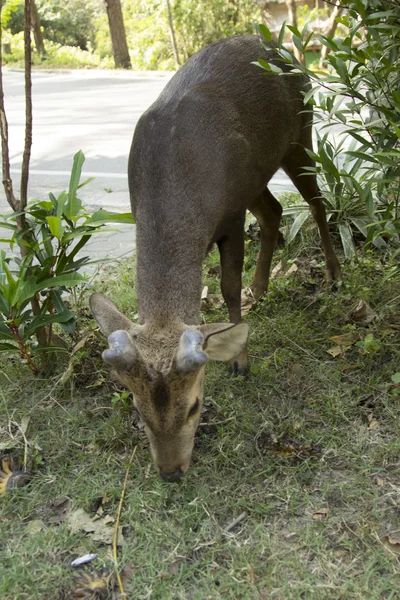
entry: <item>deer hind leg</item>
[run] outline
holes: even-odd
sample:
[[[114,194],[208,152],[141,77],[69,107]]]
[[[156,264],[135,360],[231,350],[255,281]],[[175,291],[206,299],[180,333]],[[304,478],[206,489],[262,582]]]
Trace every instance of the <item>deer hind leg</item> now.
[[[231,228],[229,234],[220,239],[217,243],[220,255],[221,271],[221,291],[228,309],[230,320],[233,324],[241,321],[241,303],[242,273],[244,257],[244,214]],[[234,375],[246,376],[248,371],[248,352],[246,346],[241,353],[230,362],[231,369]]]
[[[260,250],[256,266],[256,270],[251,288],[253,295],[257,299],[267,291],[269,280],[271,263],[274,250],[278,241],[279,231],[279,227],[282,211],[282,207],[278,201],[267,188],[263,192],[248,208],[256,218],[260,226],[261,239],[260,244]]]
[[[326,212],[322,199],[322,195],[317,183],[315,174],[305,174],[304,167],[314,166],[314,162],[307,154],[305,147],[312,148],[311,135],[311,128],[308,127],[303,130],[303,136],[302,145],[297,145],[287,154],[282,163],[282,167],[290,178],[300,193],[309,205],[314,219],[316,222],[319,230],[324,252],[326,272],[326,278],[328,282],[340,278],[341,271],[339,262],[332,247],[326,216]]]

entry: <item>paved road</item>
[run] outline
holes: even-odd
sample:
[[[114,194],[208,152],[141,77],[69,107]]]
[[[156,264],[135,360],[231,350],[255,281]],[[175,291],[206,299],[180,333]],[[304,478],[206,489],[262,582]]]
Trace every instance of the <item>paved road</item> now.
[[[94,209],[101,207],[116,211],[129,211],[129,203],[126,171],[128,155],[133,132],[138,119],[144,111],[156,98],[171,76],[171,73],[143,73],[91,70],[71,71],[34,71],[33,76],[33,141],[29,189],[29,197],[47,198],[49,192],[57,193],[67,187],[73,156],[77,150],[82,150],[86,157],[83,175],[96,177],[95,181],[82,189],[81,196],[85,206]],[[24,140],[24,75],[22,70],[3,70],[6,108],[9,124],[9,133],[12,174],[17,194],[19,182]],[[100,258],[106,255],[118,257],[132,251],[134,247],[134,227],[125,225],[121,234],[115,234],[108,237],[100,236],[98,241],[93,240],[90,247],[93,257]],[[293,189],[292,184],[283,173],[278,173],[269,187],[276,193]],[[0,214],[8,208],[2,186],[0,192]]]

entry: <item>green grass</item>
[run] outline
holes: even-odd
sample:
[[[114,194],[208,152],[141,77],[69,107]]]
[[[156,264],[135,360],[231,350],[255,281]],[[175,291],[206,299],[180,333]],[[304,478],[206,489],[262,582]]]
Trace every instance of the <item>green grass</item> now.
[[[323,284],[323,266],[317,240],[306,232],[296,247],[279,251],[275,259],[298,260],[298,273],[273,279],[268,296],[249,314],[251,373],[247,380],[230,378],[226,364],[210,364],[207,371],[205,412],[197,436],[192,466],[180,485],[165,484],[155,472],[150,459],[147,440],[135,417],[120,398],[121,390],[109,378],[99,356],[105,341],[95,334],[74,356],[72,376],[63,383],[64,363],[50,380],[34,380],[15,362],[3,360],[0,376],[0,442],[8,441],[24,417],[31,417],[26,436],[39,444],[34,477],[30,484],[0,498],[0,598],[5,599],[71,599],[74,586],[71,559],[91,551],[99,555],[93,565],[112,567],[111,550],[81,533],[71,535],[64,521],[55,526],[53,500],[64,496],[71,500],[71,511],[82,507],[93,516],[99,499],[109,492],[105,512],[115,517],[131,449],[139,445],[130,473],[121,518],[126,544],[119,552],[120,566],[129,565],[130,573],[125,582],[129,598],[159,600],[252,599],[391,599],[400,597],[400,555],[386,549],[383,537],[400,532],[400,485],[399,388],[392,384],[391,376],[399,371],[400,281],[383,279],[388,270],[380,256],[369,254],[353,265],[343,263],[344,279],[333,292]],[[125,261],[95,285],[107,293],[132,319],[136,316],[133,261]],[[304,445],[314,444],[321,450],[315,455],[296,459],[268,451],[268,436],[287,436]],[[373,349],[366,345],[352,346],[345,355],[334,359],[326,352],[335,344],[328,337],[356,330],[361,342],[370,333],[376,341]],[[379,314],[379,320],[367,326],[348,322],[347,315],[362,297]],[[217,269],[218,257],[215,251],[208,258],[204,273],[211,300],[219,296]],[[249,239],[244,280],[251,281],[257,243]],[[83,298],[81,309],[81,330],[75,341],[89,329],[96,330]],[[224,308],[211,308],[202,314],[206,321],[228,319]],[[43,530],[29,534],[29,521],[36,519],[43,522]],[[247,516],[228,533],[226,527],[245,510]],[[325,517],[317,521],[319,509],[329,509]],[[310,267],[311,259],[317,259],[317,266]]]

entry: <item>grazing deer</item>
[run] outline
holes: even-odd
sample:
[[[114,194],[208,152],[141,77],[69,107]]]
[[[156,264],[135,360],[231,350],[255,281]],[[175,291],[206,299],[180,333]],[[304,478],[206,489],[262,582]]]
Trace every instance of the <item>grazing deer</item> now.
[[[139,324],[135,324],[121,314],[113,303],[100,293],[92,294],[90,301],[92,312],[110,344],[103,354],[104,360],[115,368],[122,380],[134,394],[134,402],[145,426],[156,468],[165,481],[178,481],[188,468],[202,405],[205,366],[209,359],[229,361],[235,373],[246,374],[248,365],[247,352],[248,325],[241,321],[241,278],[244,254],[244,221],[247,208],[256,216],[261,229],[261,245],[252,290],[257,299],[267,290],[272,256],[277,240],[282,207],[266,186],[279,167],[284,169],[310,207],[319,229],[324,249],[328,281],[339,276],[340,267],[331,245],[324,207],[314,175],[301,176],[305,167],[314,165],[305,148],[311,148],[312,115],[304,110],[302,93],[309,87],[305,76],[269,76],[251,62],[260,57],[273,62],[276,54],[263,48],[259,36],[238,36],[213,43],[192,56],[170,81],[155,102],[140,118],[134,134],[128,166],[131,206],[137,229],[137,285]],[[202,264],[212,243],[218,244],[221,263],[221,288],[229,313],[231,323],[199,324],[202,286]]]

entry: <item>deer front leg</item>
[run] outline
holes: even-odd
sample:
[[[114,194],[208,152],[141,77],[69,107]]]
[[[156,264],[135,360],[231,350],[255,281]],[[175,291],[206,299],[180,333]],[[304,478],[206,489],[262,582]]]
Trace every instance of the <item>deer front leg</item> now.
[[[244,214],[242,218],[233,224],[228,234],[217,242],[220,254],[221,272],[221,290],[228,309],[230,320],[233,324],[241,321],[241,302],[242,272],[244,257]],[[230,361],[231,370],[234,375],[246,376],[248,372],[248,354],[247,345],[242,352],[236,357]]]

